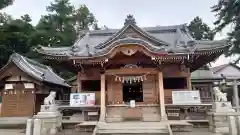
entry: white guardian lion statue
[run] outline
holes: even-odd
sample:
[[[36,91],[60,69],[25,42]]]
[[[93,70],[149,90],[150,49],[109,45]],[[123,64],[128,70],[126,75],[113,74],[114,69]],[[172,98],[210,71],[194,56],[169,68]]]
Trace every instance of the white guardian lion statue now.
[[[222,93],[218,87],[214,87],[214,92],[216,101],[227,101],[227,93]]]
[[[51,91],[49,95],[50,96],[47,96],[44,100],[44,105],[51,105],[55,104],[56,92],[52,91]]]

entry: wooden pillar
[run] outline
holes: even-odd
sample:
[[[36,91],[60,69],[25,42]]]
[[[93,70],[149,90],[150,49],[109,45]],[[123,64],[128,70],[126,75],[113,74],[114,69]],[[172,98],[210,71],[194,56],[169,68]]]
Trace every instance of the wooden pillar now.
[[[191,90],[192,90],[191,78],[191,74],[188,70],[187,81],[187,86],[188,88],[186,89]]]
[[[163,76],[162,72],[160,72],[158,73],[158,77],[159,91],[159,96],[160,106],[160,110],[161,120],[167,120],[167,118],[165,108],[165,98],[164,93],[163,80]]]
[[[100,121],[103,121],[101,122],[105,121],[106,112],[105,99],[105,94],[106,96],[105,91],[105,74],[101,74],[101,108],[100,117]]]
[[[78,72],[77,79],[77,92],[80,93],[82,88],[82,87],[81,78],[80,80],[81,76],[81,74],[82,73]]]

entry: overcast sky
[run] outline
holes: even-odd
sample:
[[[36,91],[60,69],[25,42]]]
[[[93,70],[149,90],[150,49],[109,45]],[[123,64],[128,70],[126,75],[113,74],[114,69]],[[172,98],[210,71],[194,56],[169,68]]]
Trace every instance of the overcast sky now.
[[[86,4],[90,10],[95,16],[101,26],[105,25],[110,28],[121,28],[128,13],[134,15],[136,21],[139,26],[146,26],[169,25],[189,23],[194,17],[199,16],[203,19],[204,22],[213,27],[213,23],[216,19],[214,15],[211,11],[210,7],[217,4],[218,0],[69,0],[77,7],[81,4]],[[46,6],[48,6],[52,0],[15,0],[14,5],[10,6],[3,10],[14,17],[17,18],[25,14],[29,14],[33,21],[31,22],[35,25],[39,20],[42,15],[46,14]],[[213,65],[217,65],[225,63],[227,59],[222,57]],[[223,32],[222,34],[218,34],[217,39],[225,37]]]

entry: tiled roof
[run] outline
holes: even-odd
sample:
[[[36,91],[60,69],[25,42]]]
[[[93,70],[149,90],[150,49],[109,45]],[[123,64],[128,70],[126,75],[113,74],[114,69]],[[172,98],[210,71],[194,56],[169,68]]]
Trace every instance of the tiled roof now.
[[[233,63],[227,63],[229,64],[218,65],[220,66],[212,67],[211,69],[213,72],[214,73],[218,72],[223,69],[227,67],[228,66],[234,66],[232,67],[236,68],[240,70],[240,67]]]
[[[113,48],[113,44],[117,43],[121,44],[126,44],[127,41],[137,43],[142,45],[155,52],[162,52],[170,51],[174,53],[189,53],[193,51],[202,51],[215,49],[222,48],[229,46],[226,40],[214,41],[198,41],[194,40],[190,35],[185,23],[181,25],[166,26],[146,27],[141,28],[134,24],[130,23],[126,23],[122,29],[110,29],[102,30],[84,31],[81,33],[85,33],[83,37],[79,37],[79,39],[70,47],[57,48],[45,47],[38,49],[39,53],[47,55],[58,56],[74,56],[85,57],[100,56],[104,54]],[[139,38],[129,37],[119,39],[120,35],[126,31],[125,30],[129,28],[133,29],[146,38],[155,43],[153,44]]]
[[[222,79],[222,77],[215,74],[213,74],[213,72],[209,69],[199,69],[191,73],[191,79],[194,80],[215,80]]]
[[[34,78],[42,82],[46,82],[55,84],[67,87],[71,87],[66,83],[65,84],[65,80],[60,77],[55,73],[53,72],[51,68],[45,65],[39,63],[35,61],[25,57],[17,53],[15,53],[11,55],[8,62],[9,63],[13,62],[15,65],[25,73]],[[3,71],[4,70],[4,66],[1,70]]]
[[[222,64],[224,65],[215,66],[217,67],[212,67],[211,69],[214,73],[219,71],[220,70],[226,67],[227,66],[229,65],[227,64]]]

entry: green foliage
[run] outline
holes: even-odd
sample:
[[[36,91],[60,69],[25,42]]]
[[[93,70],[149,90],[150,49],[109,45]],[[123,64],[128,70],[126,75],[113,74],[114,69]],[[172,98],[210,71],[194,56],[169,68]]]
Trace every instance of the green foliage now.
[[[215,35],[215,32],[212,30],[211,29],[207,24],[203,22],[201,18],[197,16],[198,17],[196,17],[192,20],[188,26],[188,28],[190,32],[190,33],[193,37],[194,39],[199,40],[213,40]]]
[[[78,31],[83,30],[87,30],[92,26],[94,26],[96,29],[96,20],[94,16],[89,10],[86,5],[80,5],[80,7],[79,8],[75,10],[74,16],[76,23],[77,26],[76,27]]]
[[[228,32],[229,39],[233,44],[233,45],[227,54],[227,56],[229,56],[233,54],[239,54],[240,52],[240,47],[239,49],[240,41],[240,0],[219,0],[218,4],[217,4],[212,7],[212,11],[216,13],[217,20],[216,20],[214,24],[216,25],[216,31],[220,31],[227,27],[225,26],[231,25],[233,26],[233,30],[229,33]],[[240,57],[237,61],[237,64],[240,59]]]
[[[0,0],[0,10],[12,4],[13,4],[14,0]]]
[[[21,19],[12,19],[12,17],[4,13],[0,13],[0,68],[8,61],[10,55],[14,52],[16,52],[28,57],[36,60],[47,65],[51,65],[52,69],[66,79],[74,76],[74,74],[56,65],[50,63],[33,50],[39,45],[55,47],[68,46],[72,46],[77,37],[77,34],[82,30],[87,30],[91,28],[99,29],[97,22],[93,14],[89,10],[86,5],[80,5],[79,8],[75,8],[68,0],[54,0],[50,5],[46,7],[48,14],[41,17],[41,18],[36,26],[31,25],[31,16],[27,15],[22,16]],[[0,10],[3,5],[3,1],[4,1],[4,7],[5,7],[13,2],[5,0],[2,1],[0,0]]]
[[[50,4],[51,5],[47,7],[48,15],[42,16],[37,26],[36,27],[36,32],[33,36],[31,41],[32,45],[39,45],[57,47],[65,46],[69,46],[73,45],[74,41],[76,40],[77,36],[81,30],[85,30],[96,25],[96,20],[94,16],[85,5],[80,5],[79,9],[75,9],[73,5],[70,4],[69,0],[55,0],[54,2]]]
[[[31,35],[35,30],[33,26],[28,22],[24,21],[26,20],[18,19],[14,20],[10,19],[12,17],[7,17],[0,26],[0,48],[1,52],[0,53],[0,66],[3,66],[7,61],[9,57],[13,52],[17,52],[21,54],[24,54],[30,51],[31,46],[32,45],[28,44],[29,38]]]

